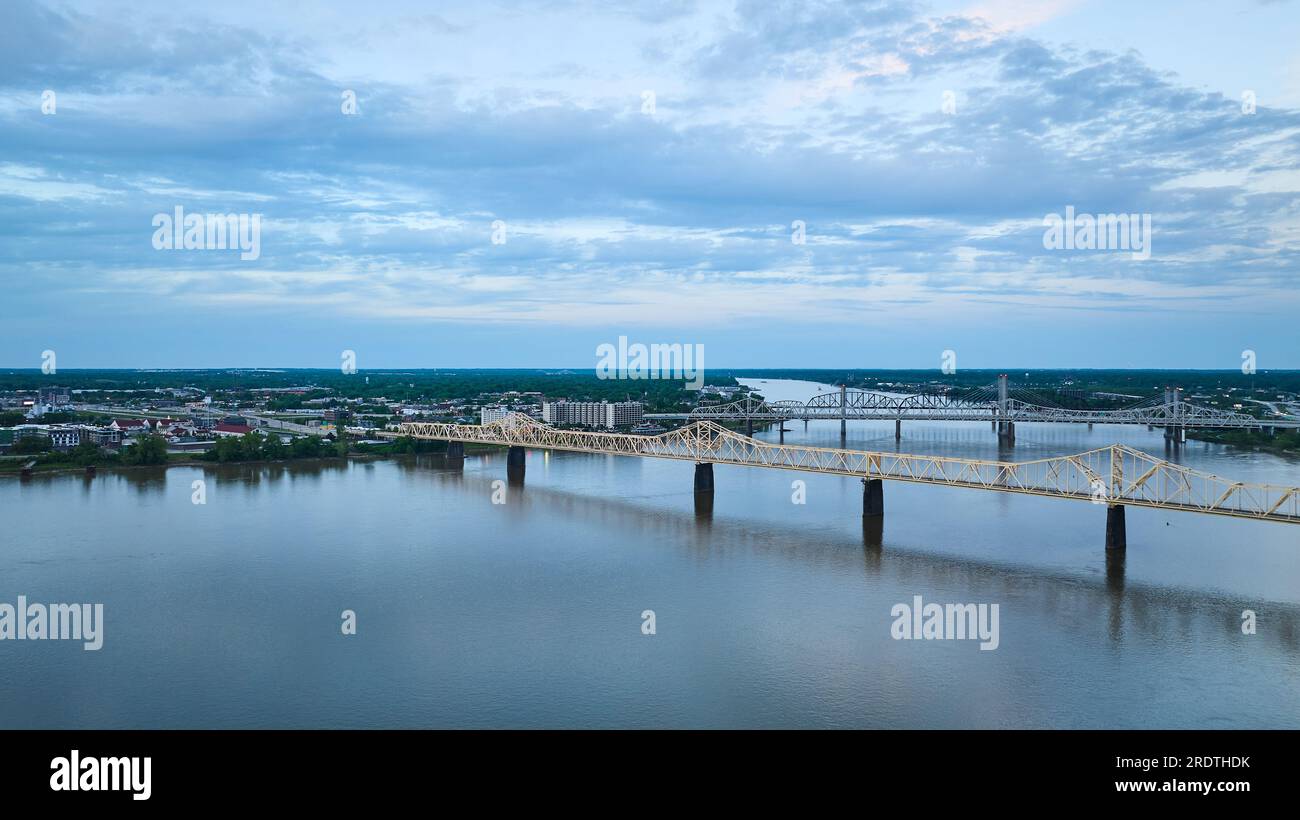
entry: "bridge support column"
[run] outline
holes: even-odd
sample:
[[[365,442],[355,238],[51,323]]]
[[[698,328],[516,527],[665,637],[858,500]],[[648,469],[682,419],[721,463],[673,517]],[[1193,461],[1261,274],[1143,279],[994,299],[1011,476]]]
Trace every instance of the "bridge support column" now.
[[[868,478],[863,480],[863,517],[883,517],[883,483],[881,479]]]
[[[840,436],[842,445],[845,442],[847,433],[847,425],[846,421],[847,409],[847,388],[846,384],[840,384]]]
[[[901,440],[901,419],[896,419],[895,432],[895,440],[897,441]]]
[[[715,489],[714,484],[713,463],[698,463],[695,465],[694,484],[694,492],[697,494],[706,493],[712,495]]]
[[[753,433],[753,421],[752,417],[747,417],[746,422],[745,431],[747,435],[752,437]]]
[[[510,481],[516,483],[522,483],[525,476],[525,448],[518,446],[512,446],[508,448],[507,459],[507,474]]]
[[[1126,550],[1125,506],[1118,504],[1114,504],[1107,507],[1105,550]]]
[[[450,460],[463,460],[465,456],[464,451],[464,443],[460,441],[449,441],[447,445],[446,458]]]
[[[779,426],[779,443],[784,444],[784,433],[787,431],[782,422]]]

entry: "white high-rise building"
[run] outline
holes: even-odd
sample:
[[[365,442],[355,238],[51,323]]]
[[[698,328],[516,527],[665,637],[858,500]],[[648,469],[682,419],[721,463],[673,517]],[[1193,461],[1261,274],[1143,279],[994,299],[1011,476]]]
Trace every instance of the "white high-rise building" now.
[[[607,421],[606,426],[611,428],[635,425],[643,419],[644,405],[640,402],[619,402],[606,404]]]
[[[563,401],[543,403],[542,416],[544,422],[551,424],[568,424],[612,428],[636,424],[641,420],[644,411],[643,404],[639,402],[571,402]]]
[[[497,407],[484,407],[481,411],[481,424],[485,425],[498,420],[503,419],[509,416],[511,411],[502,405]]]

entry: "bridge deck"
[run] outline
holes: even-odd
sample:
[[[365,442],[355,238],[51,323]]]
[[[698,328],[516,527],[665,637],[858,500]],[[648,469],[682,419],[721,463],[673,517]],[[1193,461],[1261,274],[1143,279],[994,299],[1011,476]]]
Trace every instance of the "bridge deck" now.
[[[647,414],[645,418],[733,421],[828,420],[967,421],[1026,423],[1038,422],[1104,424],[1138,424],[1158,426],[1239,429],[1268,427],[1281,428],[1300,428],[1300,419],[1284,417],[1265,420],[1242,413],[1197,405],[1183,400],[1180,393],[1170,391],[1164,401],[1111,410],[1065,408],[1003,395],[986,401],[952,397],[944,394],[894,395],[859,389],[845,389],[839,392],[820,394],[807,401],[767,401],[750,395],[728,404],[698,407],[688,413]]]
[[[403,423],[397,432],[383,435],[619,455],[649,457],[794,470],[1056,497],[1115,505],[1133,505],[1300,524],[1300,487],[1239,482],[1188,469],[1121,444],[1077,454],[1020,462],[1008,462],[765,443],[705,420],[655,436],[556,429],[519,413],[483,426],[427,422]]]

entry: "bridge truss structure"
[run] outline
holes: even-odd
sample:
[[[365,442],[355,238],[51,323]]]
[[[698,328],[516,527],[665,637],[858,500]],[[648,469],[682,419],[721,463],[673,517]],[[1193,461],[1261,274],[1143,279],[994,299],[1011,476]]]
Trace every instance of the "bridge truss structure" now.
[[[1300,524],[1300,487],[1234,481],[1183,467],[1121,444],[1072,455],[1013,462],[764,443],[705,419],[656,436],[557,429],[517,412],[483,426],[433,422],[409,422],[384,435],[529,448],[682,460],[703,464],[729,464],[851,476],[868,481],[888,480],[1072,499],[1111,506],[1131,505]]]
[[[750,396],[727,404],[697,407],[688,413],[646,414],[646,419],[663,419],[762,422],[811,420],[974,421],[1005,423],[1036,422],[1145,425],[1170,428],[1300,428],[1300,419],[1259,419],[1246,414],[1197,405],[1183,400],[1180,390],[1166,390],[1163,399],[1151,399],[1127,408],[1110,410],[1076,409],[1054,406],[1049,400],[1026,391],[1011,389],[1003,378],[997,383],[959,397],[940,393],[926,393],[899,396],[879,392],[845,388],[813,397],[807,401],[767,401]]]

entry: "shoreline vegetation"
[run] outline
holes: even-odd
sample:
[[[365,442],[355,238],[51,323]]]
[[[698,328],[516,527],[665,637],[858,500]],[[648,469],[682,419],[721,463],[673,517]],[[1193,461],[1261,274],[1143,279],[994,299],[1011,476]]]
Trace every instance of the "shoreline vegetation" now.
[[[290,445],[264,447],[265,441],[245,441],[246,437],[222,440],[230,442],[219,455],[216,447],[200,455],[163,452],[163,460],[155,460],[156,456],[136,456],[134,460],[123,460],[120,453],[100,454],[91,459],[87,451],[50,452],[0,459],[0,477],[19,475],[24,465],[35,459],[33,474],[54,475],[68,473],[84,473],[88,467],[115,472],[140,468],[203,467],[234,464],[257,465],[279,465],[295,463],[380,460],[415,455],[445,455],[448,443],[401,437],[382,445],[330,442],[314,439],[320,445],[309,454],[305,448],[295,456]],[[1252,430],[1228,430],[1188,429],[1187,439],[1257,451],[1300,456],[1300,431],[1283,431],[1271,436]],[[465,443],[465,455],[476,455],[503,449],[498,445]]]
[[[278,414],[302,423],[327,420],[329,411],[368,418],[377,426],[408,420],[468,421],[487,406],[534,412],[541,401],[641,400],[647,412],[681,412],[705,403],[726,403],[747,395],[761,399],[764,385],[741,386],[736,379],[792,379],[872,390],[961,393],[984,388],[997,376],[996,371],[963,369],[947,374],[931,369],[881,370],[713,369],[704,380],[708,388],[729,388],[729,392],[695,392],[682,380],[603,379],[582,370],[376,370],[360,375],[321,370],[233,370],[157,371],[115,370],[61,370],[56,378],[33,370],[0,371],[0,391],[35,391],[54,381],[83,408],[53,408],[39,417],[42,423],[102,422],[117,415],[178,414],[197,397],[211,397],[209,415]],[[1011,374],[1016,386],[1055,406],[1104,409],[1158,396],[1170,385],[1182,385],[1185,399],[1203,405],[1257,415],[1266,426],[1265,411],[1300,406],[1300,371],[1277,371],[1248,374],[1229,371],[1096,370],[1032,370]],[[9,456],[0,457],[0,475],[17,474],[33,459],[38,472],[223,463],[279,463],[308,459],[371,457],[445,451],[445,443],[398,439],[381,444],[363,444],[349,434],[337,441],[310,435],[282,441],[279,436],[246,435],[218,438],[206,452],[168,453],[166,441],[145,436],[129,447],[106,451],[88,443],[60,452],[32,437],[12,442]],[[1187,429],[1188,440],[1300,457],[1300,432],[1280,429],[1273,437],[1255,430]],[[0,410],[0,429],[27,422],[20,409]]]
[[[1272,435],[1253,430],[1211,429],[1194,429],[1188,428],[1187,439],[1211,443],[1221,444],[1233,447],[1275,453],[1282,453],[1300,456],[1300,430],[1281,430]]]
[[[25,465],[34,460],[33,474],[83,473],[88,469],[115,471],[140,468],[201,467],[236,464],[264,465],[355,460],[377,460],[414,455],[440,455],[446,452],[446,442],[417,440],[409,437],[402,437],[382,445],[364,445],[307,439],[321,444],[311,452],[306,452],[307,448],[300,448],[300,454],[294,456],[290,445],[281,445],[281,454],[273,455],[274,448],[259,447],[262,442],[248,442],[258,449],[226,447],[221,457],[215,448],[201,454],[165,453],[161,460],[151,456],[144,459],[123,460],[120,453],[100,454],[93,458],[85,451],[51,452],[4,458],[0,462],[0,476],[18,476]],[[495,445],[467,443],[464,450],[467,455],[481,454],[503,449]],[[243,438],[225,440],[238,444],[243,444]]]

